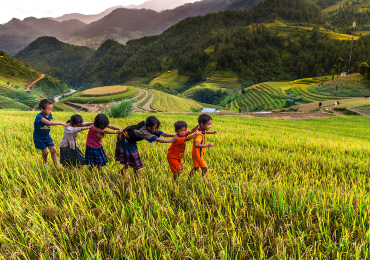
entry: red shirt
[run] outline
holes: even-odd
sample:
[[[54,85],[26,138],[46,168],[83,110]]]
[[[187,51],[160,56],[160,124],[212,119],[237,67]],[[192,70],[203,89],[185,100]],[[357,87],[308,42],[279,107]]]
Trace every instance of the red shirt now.
[[[185,137],[180,137],[175,141],[177,142],[172,143],[168,150],[167,156],[171,158],[180,159],[182,159],[183,158],[186,146],[186,144],[185,140],[187,136],[189,136],[191,132],[189,131],[188,130],[185,136]]]

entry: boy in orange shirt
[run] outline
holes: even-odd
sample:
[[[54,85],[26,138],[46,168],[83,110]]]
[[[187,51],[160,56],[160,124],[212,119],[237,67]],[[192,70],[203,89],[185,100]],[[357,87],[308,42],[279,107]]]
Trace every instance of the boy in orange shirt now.
[[[207,174],[208,168],[205,162],[204,158],[205,148],[212,147],[214,146],[213,142],[207,145],[206,142],[206,134],[217,134],[217,131],[215,131],[209,132],[210,129],[212,124],[212,117],[207,114],[203,114],[198,117],[199,128],[198,130],[202,133],[201,135],[197,135],[195,139],[193,140],[192,155],[193,163],[194,167],[190,172],[189,174],[189,178],[193,176],[197,171],[200,167],[202,170],[202,175],[203,177]]]
[[[174,181],[178,180],[178,176],[182,173],[183,167],[182,160],[186,146],[186,142],[201,134],[201,132],[196,132],[198,127],[199,126],[197,126],[190,131],[187,131],[187,123],[184,121],[177,121],[174,125],[178,138],[174,143],[172,143],[168,150],[167,157],[171,170],[174,176]]]

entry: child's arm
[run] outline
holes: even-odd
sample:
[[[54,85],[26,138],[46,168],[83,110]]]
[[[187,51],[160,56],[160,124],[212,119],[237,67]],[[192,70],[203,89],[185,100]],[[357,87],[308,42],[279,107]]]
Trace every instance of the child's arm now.
[[[165,137],[173,137],[176,135],[165,133],[163,133],[162,136]]]
[[[210,132],[206,131],[206,134],[217,134],[219,132],[215,131],[212,131]]]
[[[116,127],[115,126],[109,125],[108,125],[107,127],[113,130],[115,130],[119,131],[121,129]]]
[[[176,134],[172,139],[163,139],[159,138],[155,139],[156,142],[163,143],[173,143],[177,141],[178,137]]]
[[[197,136],[202,134],[202,132],[198,131],[194,133],[195,134],[190,135],[185,138],[185,142],[186,142],[193,139]]]
[[[113,131],[98,129],[99,128],[95,129],[95,132],[105,134],[119,134],[123,133],[123,129],[121,129],[118,131]]]
[[[88,130],[92,128],[93,124],[91,123],[92,124],[86,127],[81,127],[81,129],[80,127],[81,131]],[[87,125],[87,124],[86,123],[86,125]]]
[[[193,133],[197,131],[198,131],[199,127],[199,125],[195,126],[193,129],[192,128],[190,132]]]
[[[198,148],[205,148],[212,147],[215,145],[212,143],[203,145],[201,144],[197,141],[195,141],[194,144],[195,147]]]
[[[83,126],[86,127],[92,126],[94,124],[91,122],[87,123],[83,123]]]
[[[56,122],[48,121],[48,120],[44,118],[43,117],[40,121],[45,124],[50,125],[62,125],[66,127],[67,126],[68,126],[70,125],[66,123]]]

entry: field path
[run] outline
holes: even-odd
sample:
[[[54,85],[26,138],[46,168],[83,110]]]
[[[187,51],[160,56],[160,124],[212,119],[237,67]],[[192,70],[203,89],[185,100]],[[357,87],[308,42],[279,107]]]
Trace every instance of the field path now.
[[[36,83],[40,80],[44,78],[45,75],[44,74],[40,74],[40,76],[35,79],[35,80],[31,82],[26,86],[26,90],[29,90],[32,85]]]
[[[145,95],[142,99],[141,99],[137,101],[133,104],[135,112],[139,112],[142,113],[146,112],[146,111],[138,107],[138,104],[144,100],[145,100],[145,99],[148,95],[148,91],[144,89],[139,89],[137,88],[139,94],[133,99],[140,97],[143,93],[144,91]]]
[[[153,92],[151,90],[149,91],[151,95],[151,96],[148,102],[142,106],[144,110],[151,111],[153,110],[150,105],[151,105],[155,97]]]

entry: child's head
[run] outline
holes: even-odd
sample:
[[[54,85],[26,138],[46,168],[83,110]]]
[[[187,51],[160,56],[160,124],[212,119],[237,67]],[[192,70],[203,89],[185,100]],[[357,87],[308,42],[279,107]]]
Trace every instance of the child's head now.
[[[39,102],[39,108],[44,115],[49,116],[51,114],[53,107],[53,102],[48,99],[44,99]]]
[[[201,114],[203,115],[200,115],[198,119],[198,123],[202,131],[209,131],[211,127],[212,123],[212,117],[210,115],[206,114]]]
[[[145,125],[147,129],[150,133],[157,133],[159,129],[161,123],[160,122],[155,116],[151,116],[146,119]]]
[[[186,136],[187,128],[187,123],[184,121],[178,121],[174,123],[175,131],[179,137],[184,137]]]
[[[67,123],[74,127],[81,127],[83,123],[83,119],[82,116],[81,116],[77,114],[75,115],[73,115],[70,120],[67,121]]]
[[[95,127],[100,129],[103,130],[109,125],[109,120],[107,116],[103,114],[100,114],[96,116],[94,121],[94,125]]]

